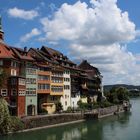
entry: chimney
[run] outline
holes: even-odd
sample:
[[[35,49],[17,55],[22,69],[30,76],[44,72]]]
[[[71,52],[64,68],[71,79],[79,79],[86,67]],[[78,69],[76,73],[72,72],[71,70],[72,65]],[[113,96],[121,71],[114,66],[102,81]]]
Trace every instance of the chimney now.
[[[27,47],[25,45],[24,50],[24,52],[27,52]]]

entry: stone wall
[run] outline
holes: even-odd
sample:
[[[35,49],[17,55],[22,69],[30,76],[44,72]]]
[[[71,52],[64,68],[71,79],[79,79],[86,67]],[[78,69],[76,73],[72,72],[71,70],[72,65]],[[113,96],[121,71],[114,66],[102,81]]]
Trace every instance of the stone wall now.
[[[22,118],[22,122],[23,121],[25,125],[25,129],[29,129],[39,127],[48,126],[58,124],[69,122],[80,120],[86,119],[90,119],[101,118],[106,116],[113,115],[116,113],[116,114],[124,111],[124,109],[123,105],[116,105],[114,106],[113,106],[105,108],[101,108],[95,109],[91,111],[79,113],[65,113],[59,114],[47,115],[31,116],[26,117]]]
[[[113,106],[105,108],[99,108],[98,111],[98,115],[99,119],[100,117],[104,117],[106,115],[112,115],[116,113],[119,113],[124,111],[124,109],[123,105],[117,105]]]
[[[80,113],[68,113],[64,114],[58,114],[38,116],[34,116],[22,118],[22,122],[23,121],[25,125],[25,129],[27,129],[39,127],[52,125],[57,124],[68,122],[80,120],[84,119],[84,116]]]

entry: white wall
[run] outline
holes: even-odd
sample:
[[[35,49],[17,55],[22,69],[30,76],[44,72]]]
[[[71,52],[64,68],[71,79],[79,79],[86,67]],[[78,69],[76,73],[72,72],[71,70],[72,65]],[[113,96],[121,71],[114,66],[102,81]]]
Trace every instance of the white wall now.
[[[71,107],[74,108],[72,107],[77,108],[78,107],[77,103],[80,99],[80,90],[79,93],[77,93],[75,97],[71,97]]]
[[[60,100],[63,106],[63,110],[67,110],[68,107],[71,106],[71,101],[70,103],[71,99],[71,85],[70,72],[69,70],[65,70],[63,74],[64,79],[65,79],[66,78],[70,79],[68,80],[70,81],[66,81],[64,80],[64,85],[64,86],[68,85],[69,87],[69,89],[64,89],[64,94],[61,98]]]

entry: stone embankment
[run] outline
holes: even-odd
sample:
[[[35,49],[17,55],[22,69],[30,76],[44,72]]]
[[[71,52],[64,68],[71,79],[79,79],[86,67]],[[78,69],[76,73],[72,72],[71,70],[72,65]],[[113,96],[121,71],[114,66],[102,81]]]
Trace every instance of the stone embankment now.
[[[116,105],[109,107],[105,108],[101,108],[95,109],[91,111],[86,112],[72,113],[65,113],[49,115],[46,115],[30,116],[22,118],[23,123],[24,121],[25,126],[25,130],[22,131],[27,131],[39,129],[53,127],[57,126],[64,125],[72,123],[80,122],[85,120],[88,119],[102,118],[108,116],[116,114],[118,114],[125,111],[126,105],[124,108],[124,105]],[[126,107],[129,108],[129,106]]]
[[[22,118],[22,122],[23,121],[25,125],[25,129],[29,129],[33,128],[40,127],[48,126],[58,124],[58,125],[63,123],[75,121],[82,120],[84,119],[84,115],[80,113],[61,113],[61,114],[45,115],[32,116],[28,117]]]

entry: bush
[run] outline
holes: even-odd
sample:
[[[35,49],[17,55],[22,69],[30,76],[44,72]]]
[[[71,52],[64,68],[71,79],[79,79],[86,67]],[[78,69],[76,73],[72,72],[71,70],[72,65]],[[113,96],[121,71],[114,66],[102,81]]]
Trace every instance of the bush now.
[[[69,106],[70,107],[68,107],[66,112],[69,113],[70,113],[74,110],[71,109],[73,108]]]
[[[85,110],[88,109],[88,103],[83,103],[80,99],[77,103],[79,107],[81,110]]]
[[[40,114],[45,114],[43,115],[48,114],[48,111],[46,109],[42,108],[40,112]]]
[[[20,130],[24,128],[24,125],[19,118],[12,116],[10,116],[9,111],[7,104],[7,102],[2,98],[0,98],[0,134],[7,134],[9,132],[16,131]]]
[[[15,132],[16,131],[23,130],[24,128],[24,124],[19,118],[15,116],[11,116],[11,130]]]
[[[100,107],[98,103],[93,103],[93,107],[91,108],[95,109]]]
[[[61,113],[59,112],[63,110],[63,107],[61,103],[62,102],[58,102],[54,105],[56,105],[56,112],[57,112]]]
[[[107,101],[101,102],[100,107],[103,108],[112,106],[112,103],[111,103],[106,100]]]
[[[10,128],[11,130],[11,121],[9,113],[9,109],[8,108],[7,103],[1,96],[0,101],[0,134],[5,134],[9,132],[10,130],[11,132]]]

